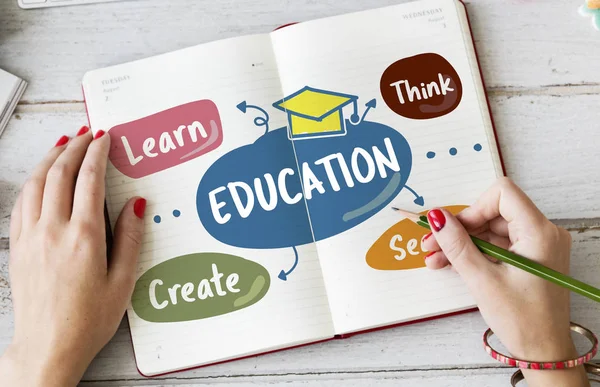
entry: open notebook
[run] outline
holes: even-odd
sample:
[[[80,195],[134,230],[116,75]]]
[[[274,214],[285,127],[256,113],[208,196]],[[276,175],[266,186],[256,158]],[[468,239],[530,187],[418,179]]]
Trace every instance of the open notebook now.
[[[124,203],[135,194],[147,198],[146,227],[136,286],[128,314],[138,369],[145,375],[154,375],[338,337],[370,329],[473,308],[475,302],[452,270],[432,271],[425,268],[419,240],[426,232],[390,210],[391,205],[419,212],[435,206],[452,206],[453,212],[472,202],[503,172],[464,6],[455,0],[428,0],[297,24],[266,34],[229,39],[86,73],[83,85],[92,130],[109,129],[111,147],[107,186],[107,201],[111,223],[115,221]]]

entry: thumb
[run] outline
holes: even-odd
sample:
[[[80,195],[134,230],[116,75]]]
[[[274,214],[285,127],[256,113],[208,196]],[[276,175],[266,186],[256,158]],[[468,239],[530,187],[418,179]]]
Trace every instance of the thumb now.
[[[144,214],[146,206],[146,201],[144,198],[134,197],[127,202],[122,211],[116,223],[114,235],[114,241],[109,268],[109,277],[116,285],[120,291],[131,291],[135,282],[137,260],[140,252],[144,227]]]
[[[433,233],[437,242],[444,253],[448,260],[465,281],[468,282],[472,279],[477,278],[489,270],[492,263],[487,260],[477,248],[474,244],[465,228],[458,220],[455,216],[445,209],[433,209],[428,212],[427,217]]]

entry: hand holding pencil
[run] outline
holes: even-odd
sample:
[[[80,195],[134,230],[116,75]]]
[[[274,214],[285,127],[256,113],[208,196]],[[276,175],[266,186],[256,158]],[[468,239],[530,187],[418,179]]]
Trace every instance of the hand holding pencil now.
[[[571,238],[568,232],[550,222],[539,210],[523,191],[507,178],[501,178],[474,204],[456,216],[443,209],[434,209],[427,214],[432,233],[425,236],[422,247],[430,252],[426,259],[426,266],[431,269],[441,269],[450,264],[462,277],[476,301],[483,317],[510,353],[516,357],[544,361],[555,361],[572,357],[577,354],[569,331],[570,315],[570,295],[568,290],[511,265],[501,264],[481,253],[470,237],[477,237],[565,274],[569,272]],[[581,368],[574,371],[552,371],[552,383],[548,383],[548,374],[527,370],[528,385],[584,385],[585,374]],[[565,384],[559,384],[561,378],[565,378]]]

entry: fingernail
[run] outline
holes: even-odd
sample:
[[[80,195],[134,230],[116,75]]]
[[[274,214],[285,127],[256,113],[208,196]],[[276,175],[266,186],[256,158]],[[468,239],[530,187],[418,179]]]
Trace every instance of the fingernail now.
[[[135,214],[138,218],[143,219],[146,207],[146,199],[142,198],[140,198],[135,201],[133,209]]]
[[[55,147],[63,146],[64,145],[69,141],[69,137],[65,135],[64,135],[56,142]]]
[[[446,219],[442,211],[438,209],[434,209],[429,211],[427,215],[429,222],[433,229],[437,232],[441,231],[444,226],[446,222]]]
[[[428,238],[432,236],[432,232],[429,232],[429,233],[425,235],[422,239],[423,242],[427,240]]]
[[[82,126],[78,132],[77,131],[77,136],[79,136],[83,135],[89,131],[89,127],[85,126]]]
[[[432,251],[434,252],[429,252],[424,258],[425,260],[430,257],[436,253],[436,251]]]
[[[106,132],[102,130],[98,130],[95,135],[94,138],[94,140],[101,138],[105,133]]]

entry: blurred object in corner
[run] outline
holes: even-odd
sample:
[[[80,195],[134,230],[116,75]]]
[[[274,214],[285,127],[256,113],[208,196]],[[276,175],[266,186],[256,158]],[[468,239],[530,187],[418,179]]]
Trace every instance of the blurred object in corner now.
[[[26,88],[27,82],[11,74],[0,69],[0,137],[6,126],[11,116]]]

